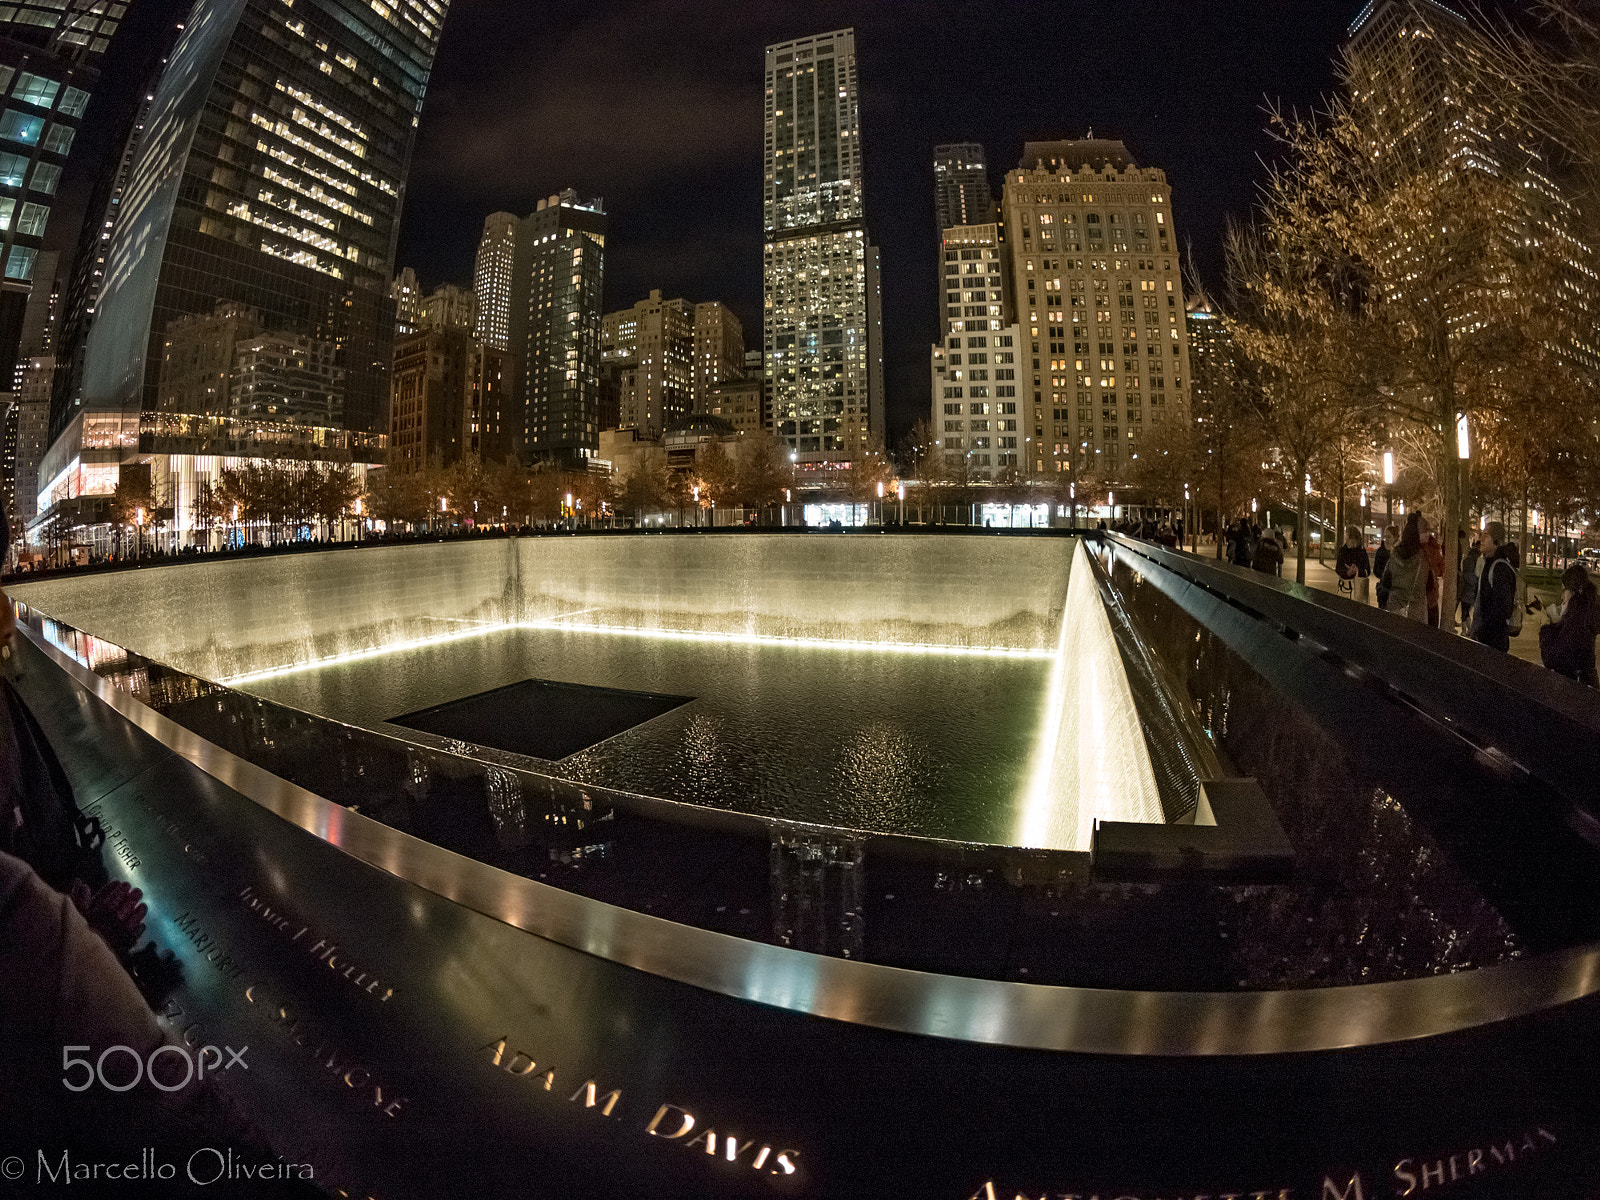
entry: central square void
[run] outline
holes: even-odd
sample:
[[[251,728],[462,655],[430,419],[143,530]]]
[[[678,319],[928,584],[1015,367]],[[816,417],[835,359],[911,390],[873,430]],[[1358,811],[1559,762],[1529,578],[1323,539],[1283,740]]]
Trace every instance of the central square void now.
[[[390,723],[444,737],[547,760],[560,760],[688,703],[693,697],[658,694],[537,679],[530,679],[388,719]]]

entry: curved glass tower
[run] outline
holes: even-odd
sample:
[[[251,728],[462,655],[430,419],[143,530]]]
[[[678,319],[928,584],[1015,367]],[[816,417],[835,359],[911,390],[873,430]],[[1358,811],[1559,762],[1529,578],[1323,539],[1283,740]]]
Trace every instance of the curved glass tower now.
[[[404,184],[447,0],[200,0],[157,88],[108,257],[102,302],[88,342],[81,395],[66,398],[54,426],[62,429],[40,474],[41,511],[110,493],[125,462],[147,457],[165,480],[176,522],[183,526],[186,495],[230,457],[374,459],[387,423],[387,390],[395,307],[388,290]],[[264,394],[281,398],[265,412],[255,398]]]

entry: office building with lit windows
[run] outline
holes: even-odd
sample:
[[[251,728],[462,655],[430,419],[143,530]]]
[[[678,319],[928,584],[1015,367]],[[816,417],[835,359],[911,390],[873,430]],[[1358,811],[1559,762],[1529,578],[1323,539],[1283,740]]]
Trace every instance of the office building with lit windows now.
[[[520,222],[515,233],[516,257],[510,338],[519,373],[509,433],[512,451],[525,460],[583,466],[597,448],[601,414],[601,329],[606,217],[601,199],[581,200],[571,188],[539,201],[535,211]]]
[[[997,223],[949,227],[942,232],[940,269],[944,337],[932,349],[932,411],[929,424],[943,453],[947,473],[956,480],[990,479],[1006,469],[1020,473],[1028,447],[1025,416],[1019,411],[1018,372],[1024,348],[1021,330],[1011,317],[1011,302],[1006,285],[1009,268]]]
[[[618,386],[618,427],[636,429],[654,438],[694,410],[696,307],[681,299],[664,300],[658,288],[628,309],[606,314],[602,320],[601,353],[603,363],[615,366]]]
[[[1483,33],[1459,13],[1433,0],[1368,0],[1349,27],[1343,55],[1351,88],[1382,116],[1375,126],[1374,161],[1399,174],[1408,171],[1478,171],[1514,183],[1521,210],[1508,216],[1503,229],[1514,245],[1546,247],[1564,266],[1556,285],[1560,303],[1572,314],[1564,346],[1573,363],[1592,376],[1600,376],[1600,285],[1593,274],[1594,249],[1583,240],[1585,223],[1572,197],[1565,193],[1530,130],[1529,122],[1504,109],[1504,97],[1486,83],[1479,65],[1487,49]]]
[[[1024,470],[1034,478],[1066,474],[1100,483],[1116,483],[1127,470],[1146,432],[1166,423],[1189,420],[1189,359],[1183,290],[1169,186],[1162,170],[1137,166],[1121,141],[1090,139],[1026,144],[1021,165],[1006,176],[1002,200],[1015,310],[1028,342],[1027,414],[1031,449]]]
[[[199,0],[157,84],[109,248],[104,285],[86,347],[82,390],[52,422],[60,428],[41,472],[42,509],[109,494],[124,463],[149,461],[158,486],[168,489],[179,533],[186,530],[193,494],[231,460],[279,456],[377,462],[387,433],[390,361],[395,323],[391,254],[416,126],[445,10],[445,0],[299,0],[293,5],[265,0]],[[164,349],[174,322],[211,315],[227,304],[248,306],[261,327],[254,351],[230,370],[249,374],[251,397],[307,397],[245,427],[228,414],[167,412],[158,405]],[[331,387],[327,394],[306,395],[308,369]],[[229,406],[256,409],[253,399]]]
[[[877,248],[868,242],[864,215],[856,56],[853,30],[845,29],[770,45],[765,52],[764,212],[764,352],[777,435],[801,462],[848,461],[884,430],[881,334],[881,300]]]
[[[694,305],[694,365],[692,390],[695,410],[715,386],[724,382],[738,380],[744,377],[745,344],[742,323],[727,305],[719,301],[708,301]]]
[[[512,213],[496,212],[486,218],[475,261],[473,290],[479,299],[475,333],[479,342],[503,351],[510,349],[512,299],[515,287],[516,267],[516,236],[519,219]]]
[[[954,143],[935,146],[934,153],[935,205],[938,232],[957,226],[979,226],[993,223],[997,217],[993,194],[989,187],[984,147],[977,143]]]
[[[664,300],[658,289],[628,309],[607,314],[602,320],[601,359],[617,385],[618,427],[639,429],[655,436],[691,413],[704,411],[702,403],[718,384],[743,378],[745,354],[741,323],[726,305],[717,301],[695,304],[682,299]]]
[[[37,263],[65,165],[99,77],[99,64],[128,6],[111,0],[26,0],[17,4],[0,5],[0,93],[5,99],[0,115],[0,370],[8,379],[19,356],[28,357],[21,347],[23,315],[37,274]],[[53,272],[43,285],[54,286]]]

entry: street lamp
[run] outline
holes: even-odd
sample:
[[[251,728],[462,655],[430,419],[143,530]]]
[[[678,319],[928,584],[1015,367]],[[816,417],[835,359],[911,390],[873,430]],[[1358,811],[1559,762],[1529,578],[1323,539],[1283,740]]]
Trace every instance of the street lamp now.
[[[1470,458],[1470,439],[1468,417],[1466,413],[1462,411],[1457,418],[1457,451],[1459,459],[1466,460]]]

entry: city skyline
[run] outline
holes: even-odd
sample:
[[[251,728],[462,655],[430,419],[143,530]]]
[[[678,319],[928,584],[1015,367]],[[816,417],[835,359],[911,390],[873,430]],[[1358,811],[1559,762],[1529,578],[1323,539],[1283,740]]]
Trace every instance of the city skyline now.
[[[763,4],[703,16],[663,4],[620,4],[593,10],[555,3],[526,14],[496,2],[452,13],[422,122],[396,262],[415,266],[426,285],[469,281],[482,220],[493,210],[525,211],[554,185],[605,196],[610,216],[605,307],[623,309],[659,286],[667,294],[719,296],[752,332],[761,325],[761,113],[758,55],[765,44],[853,25],[862,62],[861,117],[868,236],[882,248],[889,439],[892,444],[926,408],[927,343],[939,335],[939,300],[928,265],[937,255],[931,163],[935,145],[966,140],[984,145],[993,191],[1018,163],[1025,141],[1097,136],[1123,139],[1136,161],[1163,165],[1175,189],[1174,217],[1210,291],[1220,291],[1222,231],[1229,216],[1244,216],[1254,198],[1262,155],[1272,152],[1261,107],[1269,96],[1303,109],[1333,87],[1333,56],[1361,5],[1320,0],[1288,12],[1267,4],[1233,6],[1199,24],[1179,20],[1179,5],[1156,4],[1141,36],[1084,49],[1027,49],[1043,5],[1011,5],[981,26],[960,24],[976,55],[1022,53],[1031,70],[972,89],[956,75],[922,73],[900,49],[911,39],[947,36],[960,6],[929,4],[909,14],[827,3],[800,17]],[[524,30],[549,48],[535,63],[509,51]],[[488,51],[474,36],[480,25],[497,28]]]

